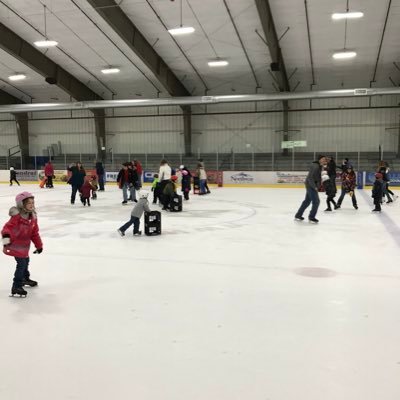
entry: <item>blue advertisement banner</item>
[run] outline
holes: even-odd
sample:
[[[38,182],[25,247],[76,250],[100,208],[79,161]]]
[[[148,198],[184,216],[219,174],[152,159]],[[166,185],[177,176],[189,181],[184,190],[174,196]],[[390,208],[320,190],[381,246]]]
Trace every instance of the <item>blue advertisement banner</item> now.
[[[400,186],[400,172],[392,172],[392,171],[387,175],[389,176],[390,186]],[[375,173],[377,172],[366,172],[366,176],[365,185],[372,186],[375,180]]]
[[[152,183],[154,178],[154,174],[159,173],[157,172],[144,171],[143,174],[143,182],[146,183]]]

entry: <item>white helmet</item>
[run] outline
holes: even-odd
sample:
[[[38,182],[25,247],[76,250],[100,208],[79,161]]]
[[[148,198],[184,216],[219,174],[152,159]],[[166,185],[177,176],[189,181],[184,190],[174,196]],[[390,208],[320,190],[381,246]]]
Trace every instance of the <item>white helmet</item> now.
[[[149,192],[145,190],[141,190],[139,193],[139,197],[145,199],[147,199],[149,195]]]

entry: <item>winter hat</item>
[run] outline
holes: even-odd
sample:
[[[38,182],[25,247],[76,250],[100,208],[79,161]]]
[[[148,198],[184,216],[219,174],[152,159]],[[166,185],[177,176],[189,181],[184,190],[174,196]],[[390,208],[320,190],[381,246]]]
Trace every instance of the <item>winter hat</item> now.
[[[185,168],[185,166],[184,165],[180,165],[179,168],[181,170]]]
[[[383,175],[380,173],[376,173],[375,175],[376,179],[383,179]]]
[[[328,175],[322,175],[322,182],[324,182],[330,179]]]
[[[14,170],[14,167],[10,167],[10,171]]]
[[[33,198],[34,200],[34,195],[28,192],[23,192],[19,194],[18,194],[15,199],[17,207],[21,209],[23,208],[23,201],[29,198]]]
[[[171,178],[172,181],[176,181],[178,178],[176,175],[172,175]]]
[[[188,176],[188,171],[186,170],[182,170],[182,175],[186,176],[187,174]]]

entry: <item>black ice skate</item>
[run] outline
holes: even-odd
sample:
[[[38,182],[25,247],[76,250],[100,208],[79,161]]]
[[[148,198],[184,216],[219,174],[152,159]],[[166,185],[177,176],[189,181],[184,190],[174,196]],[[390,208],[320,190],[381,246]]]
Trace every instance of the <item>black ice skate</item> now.
[[[19,295],[21,297],[26,297],[27,295],[27,291],[25,291],[21,286],[20,288],[12,287],[11,292],[11,296],[9,297],[14,297],[14,295]]]
[[[295,220],[298,221],[303,221],[304,219],[305,218],[301,216],[297,217],[299,216],[295,216]]]
[[[38,285],[38,282],[30,279],[25,279],[27,280],[24,280],[22,285],[25,286],[27,286],[34,287]]]
[[[330,208],[325,209],[326,212],[332,211],[333,210],[329,207]]]
[[[318,219],[314,218],[309,218],[309,222],[312,223],[316,224],[320,221]]]
[[[134,232],[135,237],[136,236],[139,236],[143,233],[140,231],[136,231],[138,232]]]

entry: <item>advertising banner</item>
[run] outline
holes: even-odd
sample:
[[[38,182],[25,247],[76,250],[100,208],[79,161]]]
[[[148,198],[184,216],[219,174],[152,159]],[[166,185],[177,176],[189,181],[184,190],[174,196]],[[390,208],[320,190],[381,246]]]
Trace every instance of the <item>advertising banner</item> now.
[[[306,178],[308,174],[308,172],[300,171],[287,172],[283,171],[277,171],[276,173],[275,171],[276,177],[276,181],[275,183],[284,185],[285,184],[304,184]]]
[[[105,181],[108,182],[116,182],[118,174],[118,172],[106,172],[105,177]]]
[[[224,171],[223,176],[223,180],[224,184],[252,185],[267,184],[277,184],[282,186],[291,184],[300,185],[304,184],[305,179],[308,173],[304,171],[232,171]]]
[[[17,174],[17,180],[20,181],[37,181],[37,171],[35,170],[16,170]]]
[[[209,170],[205,172],[207,173],[207,182],[211,184],[217,184],[220,186],[222,186],[223,179],[223,175],[222,171]],[[154,173],[155,174],[159,172],[144,171],[143,176],[143,182],[145,183],[149,183],[153,182],[154,177]],[[189,172],[193,175],[191,176],[196,176],[196,172],[195,170]],[[180,176],[178,170],[176,175]]]
[[[388,173],[389,181],[390,181],[389,185],[392,186],[397,187],[395,186],[400,186],[400,172],[394,172],[390,171],[389,175]],[[370,186],[372,186],[375,180],[375,173],[377,172],[369,172],[369,170],[366,174],[365,181],[365,185]]]
[[[68,172],[65,170],[54,170],[54,175],[53,182],[64,182],[64,183],[68,181]],[[41,170],[36,172],[38,172],[37,178],[36,176],[35,180],[39,179],[41,181],[45,177],[44,170]]]

